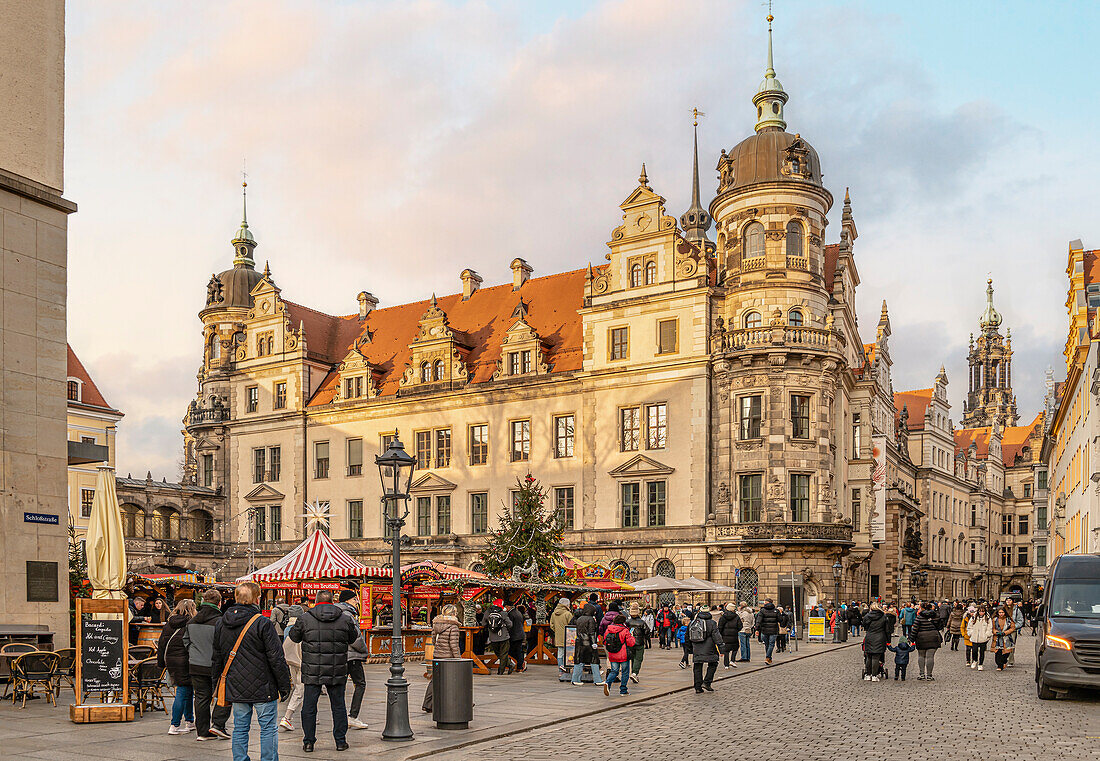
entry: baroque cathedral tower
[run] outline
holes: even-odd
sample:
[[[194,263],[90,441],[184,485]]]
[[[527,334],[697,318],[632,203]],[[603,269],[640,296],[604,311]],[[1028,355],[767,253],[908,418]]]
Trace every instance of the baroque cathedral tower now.
[[[971,333],[968,359],[969,363],[969,376],[967,400],[964,405],[962,424],[964,428],[982,427],[997,424],[1004,426],[1015,426],[1018,421],[1017,403],[1012,387],[1011,348],[1011,330],[1003,337],[998,329],[1002,323],[1002,317],[993,306],[993,288],[991,278],[987,283],[987,305],[979,323],[980,331],[977,341]]]

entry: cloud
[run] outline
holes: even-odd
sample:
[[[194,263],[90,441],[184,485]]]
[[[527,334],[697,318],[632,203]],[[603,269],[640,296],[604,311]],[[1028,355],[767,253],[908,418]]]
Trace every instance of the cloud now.
[[[317,5],[283,0],[176,6],[140,2],[79,4],[70,9],[66,193],[81,206],[70,222],[70,337],[113,403],[125,410],[119,468],[170,467],[179,448],[178,421],[192,393],[200,352],[198,313],[210,274],[228,267],[240,212],[239,169],[248,158],[250,224],[286,297],[334,313],[353,313],[357,291],[370,290],[387,305],[459,289],[458,272],[472,266],[490,283],[510,280],[509,261],[522,255],[542,274],[600,262],[642,161],[676,217],[689,202],[691,106],[708,113],[699,131],[704,193],[713,192],[716,155],[750,134],[755,115],[750,99],[762,75],[766,38],[756,3],[625,1],[584,4],[544,21],[545,7],[513,3],[382,2]],[[1017,394],[1033,409],[1035,379],[1064,335],[1064,245],[1100,222],[1091,191],[1100,157],[1080,153],[1058,123],[1029,124],[990,95],[932,78],[921,52],[906,47],[907,21],[897,13],[815,3],[779,21],[775,65],[790,95],[787,119],[821,154],[826,183],[838,199],[850,185],[860,234],[856,245],[862,330],[871,333],[883,298],[890,302],[896,387],[927,386],[942,361],[953,378],[964,378],[966,339],[983,307],[985,278],[996,279],[998,306],[1017,337]],[[840,208],[834,208],[829,239],[836,240]]]

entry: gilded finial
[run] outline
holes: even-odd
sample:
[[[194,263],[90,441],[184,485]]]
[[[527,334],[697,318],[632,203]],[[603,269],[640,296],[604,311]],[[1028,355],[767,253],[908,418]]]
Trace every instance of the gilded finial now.
[[[646,170],[645,164],[643,161],[642,165],[641,170],[638,181],[640,186],[644,187],[649,188],[647,175]]]
[[[705,113],[698,110],[698,107],[692,109],[693,119],[693,126],[697,127],[699,123],[698,121],[699,117],[705,116]]]

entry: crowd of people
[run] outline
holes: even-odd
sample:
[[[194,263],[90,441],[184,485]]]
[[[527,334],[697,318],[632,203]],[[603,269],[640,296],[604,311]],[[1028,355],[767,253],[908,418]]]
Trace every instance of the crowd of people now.
[[[862,678],[866,681],[886,680],[889,676],[884,662],[888,651],[894,655],[894,680],[905,680],[912,652],[917,654],[917,680],[932,681],[937,650],[946,645],[952,652],[964,648],[966,666],[977,671],[984,670],[987,651],[992,653],[996,670],[1001,671],[1013,665],[1017,638],[1029,625],[1034,635],[1037,624],[1037,605],[1034,601],[1018,602],[1010,598],[1001,603],[980,598],[939,602],[913,600],[898,608],[888,603],[873,602],[866,606],[855,603],[839,607],[828,620],[845,620],[854,632],[864,631],[862,646],[864,663]],[[895,643],[894,634],[899,625],[901,631]]]

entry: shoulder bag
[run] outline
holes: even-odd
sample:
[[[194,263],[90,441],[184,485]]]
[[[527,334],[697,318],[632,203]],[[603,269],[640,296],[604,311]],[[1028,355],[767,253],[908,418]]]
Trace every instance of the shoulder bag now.
[[[246,634],[250,629],[253,623],[263,615],[261,614],[255,614],[244,626],[231,651],[219,679],[218,686],[216,693],[216,705],[224,707],[230,705],[225,699],[225,687],[227,675],[237,652]]]

